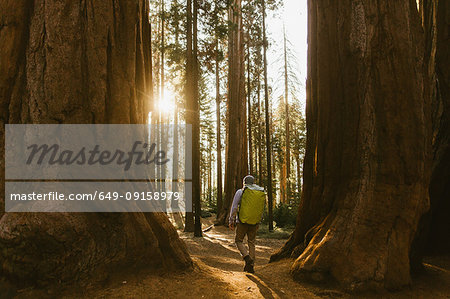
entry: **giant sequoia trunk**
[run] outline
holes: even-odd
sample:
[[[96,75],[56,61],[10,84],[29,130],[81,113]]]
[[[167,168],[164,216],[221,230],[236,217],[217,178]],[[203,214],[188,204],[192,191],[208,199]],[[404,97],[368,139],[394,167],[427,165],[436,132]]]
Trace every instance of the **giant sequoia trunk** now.
[[[307,103],[307,145],[304,166],[304,187],[295,231],[283,248],[273,256],[271,260],[290,255],[296,258],[291,270],[294,278],[321,281],[330,277],[348,289],[383,288],[398,288],[410,283],[409,252],[419,219],[428,207],[429,160],[431,123],[429,98],[424,90],[426,82],[423,59],[424,50],[419,17],[415,1],[315,1],[309,0],[309,15]]]
[[[118,123],[125,124],[146,122],[151,90],[151,59],[147,1],[27,1],[7,0],[0,2],[0,45],[1,136],[4,143],[4,124],[25,123],[41,124],[50,123]],[[0,223],[0,273],[3,278],[9,278],[15,282],[44,284],[87,279],[118,267],[144,266],[157,267],[190,267],[191,261],[184,244],[178,237],[177,233],[163,213],[51,213],[8,213],[1,216]],[[4,190],[4,162],[2,158],[1,193],[3,198]],[[4,157],[4,144],[2,144],[0,154]]]
[[[430,0],[429,6],[425,7],[427,13],[435,18],[430,21],[428,30],[435,30],[435,47],[432,40],[431,49],[435,48],[435,53],[432,52],[431,55],[435,54],[435,61],[432,60],[431,70],[435,72],[436,84],[432,87],[436,87],[433,93],[433,119],[434,129],[433,148],[434,152],[432,173],[430,185],[430,195],[431,207],[426,246],[426,252],[431,253],[446,253],[450,252],[450,188],[449,180],[450,176],[450,41],[450,2],[445,0],[433,1]],[[435,9],[435,12],[429,11]]]
[[[432,134],[433,152],[432,174],[429,188],[430,202],[430,209],[421,219],[418,232],[411,250],[411,260],[413,269],[422,269],[422,256],[429,254],[444,254],[450,252],[450,220],[449,216],[450,210],[450,187],[449,183],[450,173],[450,73],[449,69],[450,59],[450,3],[445,0],[420,0],[420,8],[426,41],[425,61],[427,65],[430,84],[426,90],[432,99],[432,118],[433,130]]]
[[[228,57],[229,61],[228,80],[227,120],[226,127],[227,132],[226,153],[224,201],[222,205],[222,209],[219,213],[218,218],[218,223],[224,223],[228,221],[228,215],[233,197],[237,189],[242,187],[242,180],[248,171],[246,116],[245,85],[244,45],[243,38],[241,8],[241,0],[234,0],[229,9],[229,24],[230,24]]]

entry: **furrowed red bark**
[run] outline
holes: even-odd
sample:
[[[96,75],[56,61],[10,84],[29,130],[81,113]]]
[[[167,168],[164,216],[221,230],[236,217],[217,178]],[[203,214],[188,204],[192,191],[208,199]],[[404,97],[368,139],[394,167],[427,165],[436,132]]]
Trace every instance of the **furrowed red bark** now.
[[[430,98],[425,90],[428,83],[424,61],[424,43],[415,1],[315,1],[309,0],[307,107],[307,141],[304,165],[304,186],[295,231],[283,248],[272,257],[272,261],[290,255],[296,259],[291,269],[294,279],[320,281],[331,279],[350,290],[378,288],[397,289],[410,283],[409,252],[420,216],[429,208],[428,187],[430,172],[431,133]]]
[[[248,172],[247,136],[246,123],[245,77],[244,52],[241,9],[241,0],[234,0],[229,9],[229,21],[230,25],[229,32],[229,53],[228,88],[227,111],[227,117],[226,128],[227,132],[225,174],[224,198],[221,210],[217,218],[216,224],[224,224],[228,223],[228,215],[230,210],[233,197],[237,189],[242,188],[242,179]]]
[[[436,55],[434,68],[436,73],[436,81],[433,102],[433,124],[434,122],[433,147],[434,152],[432,173],[430,185],[431,215],[431,219],[426,247],[426,252],[434,254],[447,253],[450,251],[450,186],[449,182],[450,174],[450,68],[450,2],[443,0],[438,0],[436,7]]]
[[[1,97],[1,135],[4,142],[4,124],[99,124],[106,123],[125,124],[146,123],[152,91],[150,33],[147,1],[33,1],[7,0],[0,3],[0,17],[2,24],[0,28],[0,58],[2,62],[0,75]],[[0,221],[0,275],[20,285],[36,284],[43,285],[72,282],[93,282],[106,279],[109,273],[116,269],[145,267],[158,268],[190,268],[192,263],[184,244],[179,238],[175,229],[163,213],[8,213],[2,215]],[[4,201],[4,165],[2,159],[2,204]],[[4,143],[0,154],[4,155]]]
[[[430,80],[430,86],[427,90],[432,99],[432,118],[433,130],[432,134],[433,150],[433,160],[431,180],[429,188],[430,200],[430,209],[421,219],[418,232],[411,251],[412,267],[416,269],[422,269],[422,259],[424,255],[444,254],[450,251],[450,220],[448,216],[450,212],[450,186],[447,181],[450,176],[450,74],[448,67],[450,60],[449,47],[450,31],[450,5],[448,1],[432,0],[421,0],[420,7],[423,27],[426,39],[426,46],[425,59]]]

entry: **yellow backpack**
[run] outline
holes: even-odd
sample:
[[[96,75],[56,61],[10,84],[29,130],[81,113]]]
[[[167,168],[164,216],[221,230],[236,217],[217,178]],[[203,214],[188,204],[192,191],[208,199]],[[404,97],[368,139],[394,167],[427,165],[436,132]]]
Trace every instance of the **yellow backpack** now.
[[[260,222],[263,214],[266,199],[266,195],[264,191],[254,190],[245,187],[240,203],[239,214],[238,214],[240,222],[254,225]]]

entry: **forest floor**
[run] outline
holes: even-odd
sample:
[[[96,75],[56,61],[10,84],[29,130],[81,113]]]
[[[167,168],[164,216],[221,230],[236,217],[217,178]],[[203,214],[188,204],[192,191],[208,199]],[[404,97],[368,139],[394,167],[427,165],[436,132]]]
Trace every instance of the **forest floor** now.
[[[234,244],[234,236],[232,231],[223,226],[212,227],[213,217],[206,219],[202,219],[204,228],[210,228],[202,238],[194,238],[191,233],[185,233],[179,231],[180,237],[185,241],[195,264],[194,271],[173,273],[139,273],[123,275],[114,275],[107,285],[100,288],[96,287],[77,291],[78,296],[71,292],[66,293],[65,298],[77,298],[81,297],[90,298],[370,298],[450,298],[450,256],[429,258],[425,262],[425,272],[414,279],[412,287],[393,293],[387,293],[351,295],[327,285],[318,286],[295,282],[289,274],[289,268],[293,261],[288,259],[274,263],[268,264],[270,255],[283,245],[289,233],[279,230],[269,237],[264,227],[257,238],[255,274],[250,274],[242,272],[243,262]]]

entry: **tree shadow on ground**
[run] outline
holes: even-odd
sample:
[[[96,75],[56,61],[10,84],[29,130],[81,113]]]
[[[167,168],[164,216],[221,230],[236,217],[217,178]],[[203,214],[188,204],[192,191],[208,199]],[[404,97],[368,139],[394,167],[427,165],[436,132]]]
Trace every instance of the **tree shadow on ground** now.
[[[260,292],[263,296],[264,298],[268,298],[272,299],[275,298],[273,294],[274,291],[271,289],[262,281],[256,276],[249,274],[247,274],[246,277],[255,283],[258,287]]]

